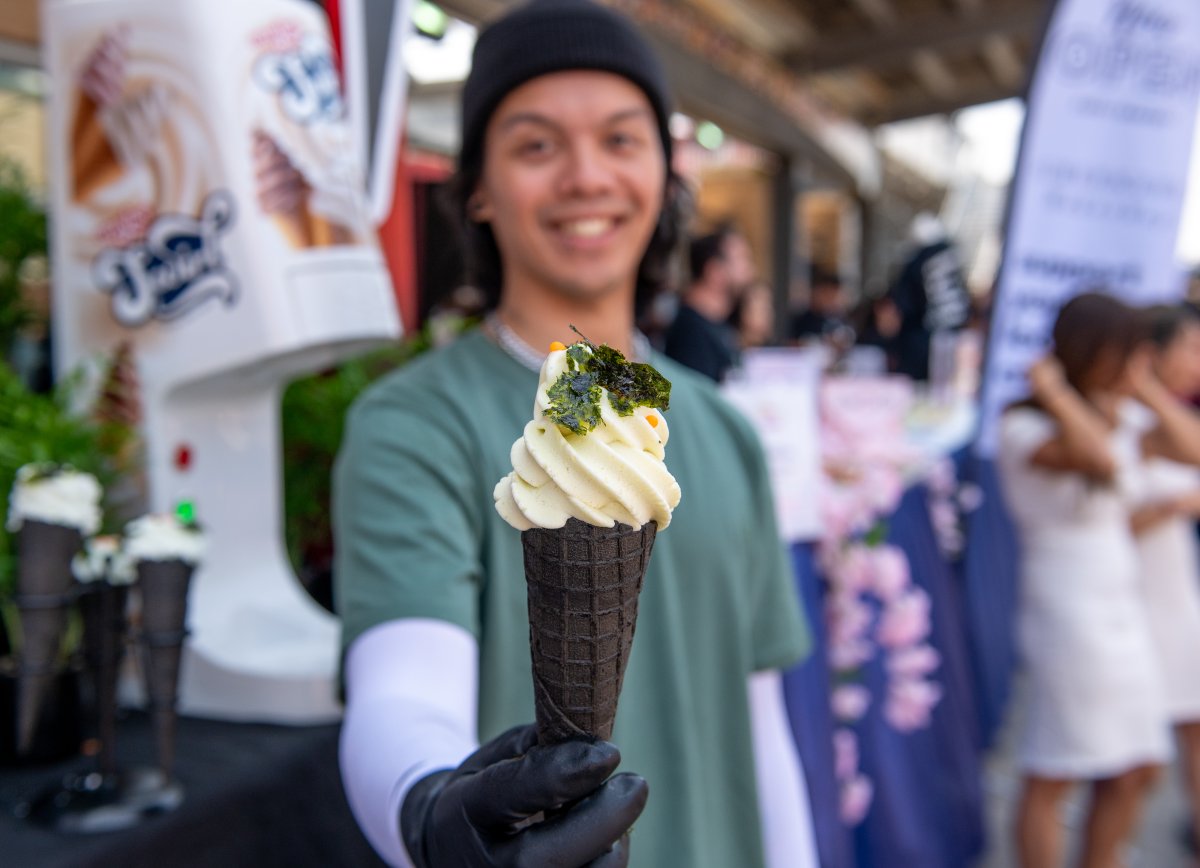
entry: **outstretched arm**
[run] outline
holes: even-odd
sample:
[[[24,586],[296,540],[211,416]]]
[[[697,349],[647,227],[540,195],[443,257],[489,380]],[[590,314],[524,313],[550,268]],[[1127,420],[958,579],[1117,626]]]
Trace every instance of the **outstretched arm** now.
[[[340,742],[340,761],[343,783],[351,809],[369,842],[389,865],[411,868],[413,864],[402,844],[398,819],[405,796],[417,781],[437,770],[456,767],[477,748],[476,719],[478,668],[478,643],[468,631],[444,621],[412,618],[386,622],[365,632],[348,648],[345,664],[347,704]]]

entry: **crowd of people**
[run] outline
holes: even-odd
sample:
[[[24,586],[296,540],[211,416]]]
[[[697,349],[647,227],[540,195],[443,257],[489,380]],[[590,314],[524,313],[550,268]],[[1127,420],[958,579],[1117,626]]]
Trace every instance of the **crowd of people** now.
[[[1017,528],[1021,549],[1017,641],[1028,690],[1018,737],[1018,763],[1025,777],[1017,815],[1018,846],[1023,867],[1044,868],[1060,865],[1065,851],[1059,805],[1075,784],[1088,783],[1092,791],[1081,843],[1083,866],[1116,866],[1137,825],[1140,809],[1172,752],[1171,728],[1175,729],[1193,812],[1200,811],[1200,580],[1194,525],[1200,513],[1200,420],[1190,400],[1200,393],[1200,315],[1184,305],[1138,311],[1107,295],[1088,292],[1064,305],[1054,327],[1053,350],[1030,370],[1031,396],[1005,412],[1000,427],[999,460],[1006,499]]]
[[[641,319],[640,326],[668,356],[720,383],[738,366],[742,351],[769,345],[818,345],[830,351],[830,365],[845,363],[851,349],[865,371],[903,374],[918,382],[938,375],[938,348],[943,338],[953,338],[972,322],[973,304],[956,250],[938,218],[924,212],[913,219],[910,250],[886,293],[854,303],[853,293],[839,275],[824,266],[814,266],[806,282],[804,303],[798,308],[787,307],[780,323],[772,288],[758,276],[750,243],[731,221],[721,222],[714,230],[691,238],[688,249],[689,282],[677,296],[670,295]]]

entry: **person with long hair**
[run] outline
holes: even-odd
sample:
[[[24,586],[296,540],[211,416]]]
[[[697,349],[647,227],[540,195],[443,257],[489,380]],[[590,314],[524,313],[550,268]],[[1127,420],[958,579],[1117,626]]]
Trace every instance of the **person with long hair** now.
[[[1133,526],[1138,542],[1146,603],[1154,638],[1164,672],[1168,714],[1174,727],[1182,762],[1183,778],[1190,802],[1193,828],[1200,827],[1200,573],[1195,524],[1200,515],[1200,471],[1193,465],[1158,457],[1146,460],[1139,478],[1139,508],[1133,513]],[[1150,339],[1154,347],[1153,371],[1166,394],[1159,396],[1185,410],[1200,391],[1200,313],[1186,304],[1151,308],[1147,313]]]
[[[1028,373],[1032,397],[1008,409],[1000,423],[999,464],[1005,495],[1016,525],[1021,549],[1017,641],[1029,693],[1018,739],[1018,763],[1025,777],[1015,819],[1019,859],[1023,868],[1054,868],[1062,863],[1064,837],[1058,812],[1065,795],[1078,783],[1090,784],[1091,796],[1079,863],[1086,868],[1118,868],[1121,850],[1136,828],[1141,806],[1171,748],[1160,669],[1139,584],[1139,564],[1131,523],[1131,485],[1143,453],[1179,454],[1180,418],[1163,405],[1149,371],[1136,312],[1118,299],[1090,292],[1066,303],[1053,326],[1053,352],[1036,362]],[[1160,415],[1149,430],[1136,430],[1126,422],[1126,404],[1136,396]]]

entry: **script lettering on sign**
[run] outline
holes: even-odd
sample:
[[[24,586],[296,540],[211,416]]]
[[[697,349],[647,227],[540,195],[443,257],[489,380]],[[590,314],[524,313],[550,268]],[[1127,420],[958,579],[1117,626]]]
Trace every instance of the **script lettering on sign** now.
[[[229,306],[236,301],[238,290],[236,278],[226,265],[219,243],[232,226],[234,215],[234,199],[228,191],[218,190],[205,197],[199,218],[173,214],[161,214],[154,219],[144,238],[125,247],[105,249],[95,258],[92,269],[93,278],[100,290],[110,295],[113,317],[123,325],[133,329],[154,320],[167,321],[177,319],[210,299],[219,299]]]

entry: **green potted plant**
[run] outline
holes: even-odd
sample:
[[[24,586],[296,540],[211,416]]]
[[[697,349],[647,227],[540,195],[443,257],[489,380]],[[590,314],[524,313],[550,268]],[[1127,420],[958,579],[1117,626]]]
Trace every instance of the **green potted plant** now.
[[[15,340],[20,332],[37,321],[37,314],[26,295],[26,282],[32,270],[45,263],[47,247],[46,215],[21,166],[9,157],[0,156],[0,359],[9,360]]]
[[[333,541],[330,520],[331,478],[334,461],[342,439],[345,414],[356,397],[376,378],[408,362],[443,341],[452,340],[478,320],[445,313],[398,344],[350,360],[333,369],[293,381],[285,391],[282,403],[282,420],[285,540],[290,559],[303,585],[318,602],[332,611],[332,579]]]
[[[128,458],[132,434],[127,425],[103,415],[82,415],[72,410],[73,383],[61,384],[52,394],[33,394],[8,364],[0,363],[0,490],[7,498],[20,468],[30,464],[66,465],[94,475],[107,492],[124,472],[122,461]],[[15,663],[11,653],[21,647],[13,596],[17,563],[14,536],[7,526],[0,528],[0,632],[5,634],[0,640],[0,765],[15,760],[13,724],[15,717]],[[77,624],[64,642],[62,681],[55,693],[63,727],[49,727],[26,759],[46,759],[75,751],[78,746],[78,695],[70,660],[70,650],[78,636]],[[111,508],[106,511],[106,523],[110,528],[114,521]]]

